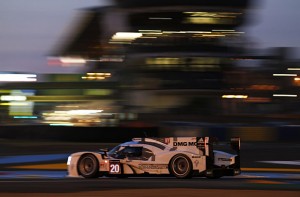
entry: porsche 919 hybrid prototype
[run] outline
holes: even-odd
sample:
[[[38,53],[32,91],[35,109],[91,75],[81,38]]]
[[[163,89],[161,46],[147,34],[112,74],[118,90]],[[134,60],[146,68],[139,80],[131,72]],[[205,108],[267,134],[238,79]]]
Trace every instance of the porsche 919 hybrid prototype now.
[[[217,150],[213,150],[213,144],[208,137],[169,137],[167,138],[133,138],[132,141],[120,144],[109,151],[105,150],[101,150],[98,152],[78,152],[70,155],[67,162],[68,168],[68,177],[73,177],[96,178],[101,176],[112,177],[146,176],[157,175],[171,175],[177,178],[190,178],[194,176],[201,176],[209,178],[219,178],[223,176],[234,176],[241,173],[240,166],[240,138],[231,138],[231,147],[234,152],[233,154]]]

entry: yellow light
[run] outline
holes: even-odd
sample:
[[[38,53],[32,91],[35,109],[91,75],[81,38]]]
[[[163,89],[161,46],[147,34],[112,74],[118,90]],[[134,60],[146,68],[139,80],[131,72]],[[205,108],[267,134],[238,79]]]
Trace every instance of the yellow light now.
[[[281,76],[285,77],[286,76],[287,77],[292,76],[296,77],[298,75],[296,74],[273,74],[273,76]]]
[[[0,105],[5,106],[26,106],[30,104],[27,102],[11,102],[9,103],[0,103]]]
[[[300,81],[300,78],[299,77],[295,77],[294,80],[296,81]]]
[[[103,110],[72,110],[65,112],[69,115],[89,115],[101,113]]]
[[[111,73],[87,73],[86,76],[81,77],[82,79],[87,80],[103,80],[107,78],[111,77]]]
[[[8,95],[4,95],[0,97],[0,100],[3,101],[26,101],[27,99],[27,97],[25,96],[16,96]]]
[[[248,98],[248,95],[223,95],[222,98],[229,98],[240,99],[244,99]]]
[[[118,32],[112,36],[112,40],[117,41],[131,41],[143,36],[143,34],[142,33],[134,32]]]
[[[300,69],[300,68],[289,68],[286,70],[295,71],[299,71]]]
[[[61,57],[60,59],[61,63],[66,64],[85,64],[86,62],[86,60],[82,58],[68,57]]]

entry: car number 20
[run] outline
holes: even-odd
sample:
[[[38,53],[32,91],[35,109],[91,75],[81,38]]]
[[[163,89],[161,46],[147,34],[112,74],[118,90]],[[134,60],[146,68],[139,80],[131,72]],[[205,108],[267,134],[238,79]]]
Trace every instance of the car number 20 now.
[[[109,173],[112,174],[121,174],[121,167],[119,161],[111,161],[109,165]]]

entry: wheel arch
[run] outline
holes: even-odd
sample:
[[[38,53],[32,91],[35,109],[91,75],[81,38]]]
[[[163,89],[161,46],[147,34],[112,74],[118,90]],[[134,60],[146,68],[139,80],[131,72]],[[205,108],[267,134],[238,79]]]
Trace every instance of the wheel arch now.
[[[90,156],[94,158],[97,166],[96,165],[97,169],[97,175],[90,177],[84,177],[87,178],[94,178],[99,177],[100,173],[100,165],[101,167],[100,163],[102,159],[102,158],[101,154],[94,152],[81,152],[78,156],[76,164],[76,169],[78,176],[83,176],[79,169],[79,165],[82,158],[83,159],[85,157]]]
[[[191,178],[194,170],[193,163],[191,157],[188,153],[183,153],[179,152],[179,153],[173,155],[169,161],[168,165],[169,173],[174,175],[175,177],[180,178]],[[189,165],[189,169],[190,168],[188,173],[184,176],[183,177],[177,176],[173,173],[172,166],[173,164],[172,163],[175,158],[180,158],[178,157],[182,157],[186,159]]]

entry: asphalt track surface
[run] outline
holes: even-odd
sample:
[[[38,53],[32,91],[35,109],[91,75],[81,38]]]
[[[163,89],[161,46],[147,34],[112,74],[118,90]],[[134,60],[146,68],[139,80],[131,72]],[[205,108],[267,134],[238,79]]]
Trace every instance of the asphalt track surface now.
[[[2,140],[0,144],[0,196],[97,196],[101,195],[116,196],[199,196],[207,195],[212,196],[286,196],[300,196],[300,171],[299,158],[300,144],[266,143],[242,143],[242,169],[244,169],[243,174],[235,177],[224,177],[220,179],[213,180],[204,178],[196,178],[181,180],[172,177],[154,178],[128,178],[124,179],[112,178],[85,179],[79,178],[66,178],[65,164],[67,155],[73,152],[85,150],[97,150],[98,148],[111,147],[116,144],[82,144],[54,142],[13,142]]]

